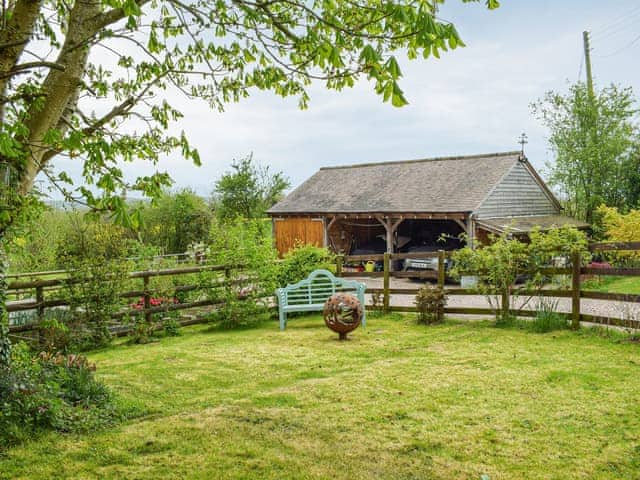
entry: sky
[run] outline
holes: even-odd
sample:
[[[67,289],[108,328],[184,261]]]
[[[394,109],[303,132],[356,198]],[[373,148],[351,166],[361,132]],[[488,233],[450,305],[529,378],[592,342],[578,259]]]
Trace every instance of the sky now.
[[[288,176],[294,188],[323,166],[485,153],[520,149],[517,138],[525,131],[529,142],[525,147],[526,156],[544,176],[547,163],[553,160],[546,138],[547,132],[531,112],[530,104],[550,90],[565,92],[570,82],[585,78],[582,37],[583,30],[591,31],[593,69],[596,86],[602,87],[613,82],[640,90],[640,2],[636,0],[502,0],[500,9],[488,11],[483,2],[466,4],[459,0],[447,0],[439,16],[454,23],[467,46],[444,54],[441,59],[414,60],[399,59],[404,76],[400,84],[410,105],[395,109],[374,93],[372,84],[363,79],[355,88],[340,92],[326,91],[320,83],[310,87],[311,102],[307,110],[298,110],[296,98],[283,99],[260,91],[239,103],[227,105],[224,112],[212,111],[205,102],[179,99],[184,116],[174,127],[185,132],[202,157],[202,167],[197,167],[175,155],[160,162],[158,169],[169,173],[175,181],[174,189],[188,187],[207,197],[222,173],[229,170],[232,162],[252,153],[257,161]],[[123,167],[128,177],[149,174],[149,164],[134,162]],[[74,173],[74,166],[61,159],[55,167]]]

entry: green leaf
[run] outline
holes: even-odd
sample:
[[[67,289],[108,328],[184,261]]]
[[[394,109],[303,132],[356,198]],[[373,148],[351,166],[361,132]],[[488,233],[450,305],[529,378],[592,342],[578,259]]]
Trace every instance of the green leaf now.
[[[396,80],[402,76],[399,66],[395,57],[391,56],[386,63],[385,67],[386,67],[392,79]]]
[[[392,102],[391,102],[394,107],[401,107],[407,105],[408,103],[402,91],[397,83],[393,81],[393,87]]]

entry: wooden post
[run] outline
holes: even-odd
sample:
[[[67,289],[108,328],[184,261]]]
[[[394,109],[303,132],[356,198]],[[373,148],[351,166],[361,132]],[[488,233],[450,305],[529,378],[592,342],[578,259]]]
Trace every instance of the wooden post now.
[[[572,296],[571,323],[572,329],[579,329],[580,325],[580,297],[581,281],[580,277],[581,263],[581,255],[575,251],[572,256]]]
[[[39,284],[36,288],[37,315],[38,329],[38,342],[40,346],[44,346],[45,340],[41,326],[44,318],[45,309],[43,304],[44,302],[44,287]]]
[[[385,312],[389,312],[390,302],[390,295],[389,291],[390,285],[390,258],[391,254],[388,252],[384,253],[383,262],[384,277],[383,286],[384,290],[383,297],[383,308]]]
[[[336,276],[341,278],[342,274],[344,258],[341,254],[336,257]]]
[[[333,245],[331,245],[330,234],[330,230],[337,218],[338,217],[334,217],[330,219],[332,220],[328,220],[328,217],[323,217],[324,235],[324,246],[325,248],[329,248]]]
[[[385,220],[383,216],[378,216],[374,218],[376,218],[380,224],[384,226],[386,233],[386,253],[394,253],[394,247],[393,238],[396,231],[399,226],[403,221],[404,217],[398,218],[394,223],[392,218],[390,217]]]
[[[151,308],[151,295],[149,289],[149,282],[150,278],[149,275],[144,275],[143,278],[144,300],[145,318],[145,322],[150,323],[152,319],[152,313],[146,311]]]
[[[43,319],[45,311],[44,305],[44,287],[40,285],[36,287],[37,316],[38,323],[41,323]]]
[[[445,265],[446,267],[445,260],[445,250],[439,250],[438,253],[438,287],[444,289],[445,283]]]

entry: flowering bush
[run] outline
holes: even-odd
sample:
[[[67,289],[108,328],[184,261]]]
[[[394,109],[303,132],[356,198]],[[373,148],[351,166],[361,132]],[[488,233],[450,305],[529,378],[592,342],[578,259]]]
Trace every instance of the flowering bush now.
[[[152,297],[150,300],[150,306],[153,307],[180,303],[178,299],[174,297],[173,298],[167,297]],[[140,297],[140,299],[135,303],[130,304],[130,307],[135,310],[143,310],[145,307],[144,297]]]
[[[640,209],[632,209],[626,214],[621,213],[615,208],[603,205],[597,209],[598,220],[604,232],[605,241],[624,242],[629,242],[640,241]],[[625,267],[634,267],[640,265],[640,253],[629,251],[627,252],[607,252],[606,256],[611,259],[616,266]]]
[[[39,431],[52,430],[66,432],[91,430],[115,422],[119,415],[113,403],[113,396],[104,385],[96,380],[94,374],[96,366],[81,355],[66,355],[59,353],[42,353],[35,358],[24,344],[19,344],[13,349],[11,366],[0,368],[0,448],[30,438]]]

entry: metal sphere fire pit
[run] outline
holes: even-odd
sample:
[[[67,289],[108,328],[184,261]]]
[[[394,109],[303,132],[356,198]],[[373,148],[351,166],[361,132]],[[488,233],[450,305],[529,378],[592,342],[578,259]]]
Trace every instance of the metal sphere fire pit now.
[[[339,334],[339,340],[346,340],[348,333],[356,329],[361,323],[363,316],[363,307],[359,300],[353,295],[346,293],[336,293],[327,299],[324,306],[323,313],[325,323],[328,328]]]

